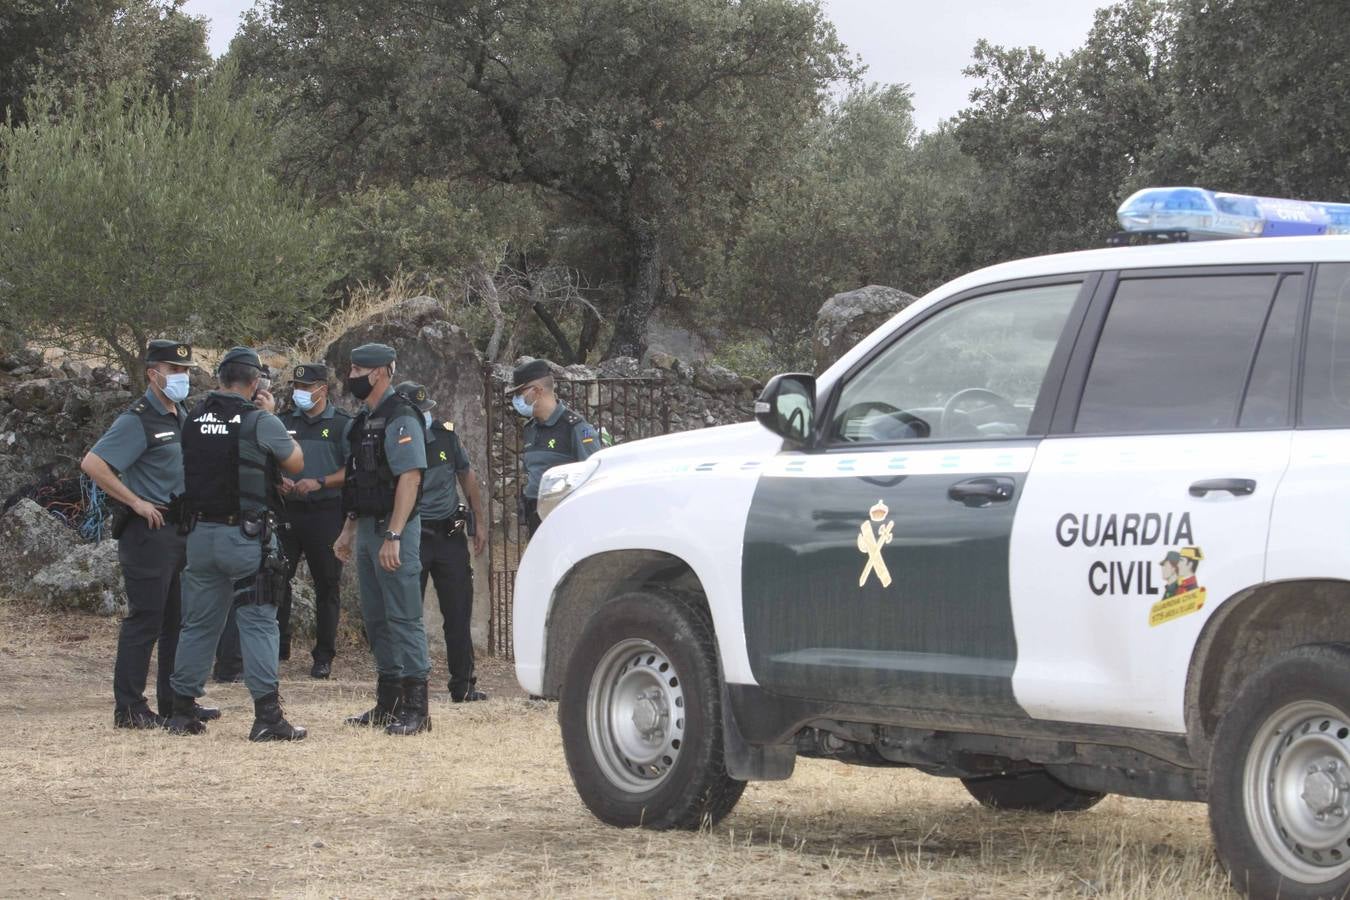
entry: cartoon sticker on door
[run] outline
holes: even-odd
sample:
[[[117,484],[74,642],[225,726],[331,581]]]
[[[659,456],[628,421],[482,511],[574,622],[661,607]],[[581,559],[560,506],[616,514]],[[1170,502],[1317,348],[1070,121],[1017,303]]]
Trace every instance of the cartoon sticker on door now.
[[[1185,546],[1177,550],[1170,550],[1159,563],[1165,583],[1163,597],[1150,608],[1149,626],[1160,625],[1198,611],[1203,607],[1206,597],[1206,590],[1198,584],[1196,572],[1204,556],[1199,546]]]

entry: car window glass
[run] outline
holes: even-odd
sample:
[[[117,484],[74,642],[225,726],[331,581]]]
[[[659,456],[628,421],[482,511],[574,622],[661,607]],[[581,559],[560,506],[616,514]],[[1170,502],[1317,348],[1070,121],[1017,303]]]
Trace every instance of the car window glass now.
[[[910,440],[955,440],[1025,436],[1049,364],[1081,285],[1072,283],[1011,290],[969,299],[933,315],[897,340],[843,386],[829,434],[832,440],[857,444]]]
[[[1293,381],[1297,326],[1305,292],[1304,276],[1291,275],[1283,278],[1260,340],[1260,346],[1252,369],[1239,420],[1239,428],[1270,428],[1287,427],[1289,423],[1289,403]]]
[[[1075,426],[1076,433],[1140,433],[1229,429],[1236,426],[1239,405],[1261,331],[1272,303],[1278,276],[1271,274],[1125,278],[1118,285],[1090,366]]]
[[[1314,428],[1350,428],[1350,264],[1323,264],[1318,267],[1309,321],[1301,413],[1301,425]]]

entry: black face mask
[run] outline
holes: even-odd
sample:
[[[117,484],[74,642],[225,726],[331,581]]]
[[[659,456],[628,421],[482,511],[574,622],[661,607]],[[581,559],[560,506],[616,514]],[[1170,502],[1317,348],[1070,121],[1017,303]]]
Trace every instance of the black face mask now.
[[[373,383],[368,375],[357,377],[348,377],[345,381],[345,391],[358,399],[363,401],[368,398],[373,390]]]

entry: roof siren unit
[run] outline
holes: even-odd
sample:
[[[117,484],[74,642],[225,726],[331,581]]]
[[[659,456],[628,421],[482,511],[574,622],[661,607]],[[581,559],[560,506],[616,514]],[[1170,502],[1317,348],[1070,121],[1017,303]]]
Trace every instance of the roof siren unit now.
[[[1268,237],[1314,235],[1350,235],[1350,204],[1315,202],[1215,192],[1196,187],[1157,187],[1140,190],[1126,199],[1118,209],[1117,216],[1123,230],[1107,241],[1111,245],[1175,242],[1250,237]]]

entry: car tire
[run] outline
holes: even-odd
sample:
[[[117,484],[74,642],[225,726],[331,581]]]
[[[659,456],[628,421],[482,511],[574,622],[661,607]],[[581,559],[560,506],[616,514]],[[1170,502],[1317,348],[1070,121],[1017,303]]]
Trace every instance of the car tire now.
[[[584,803],[601,821],[621,827],[680,828],[693,829],[718,822],[735,806],[746,784],[727,775],[724,759],[721,686],[712,624],[707,609],[697,600],[673,593],[635,592],[620,596],[597,611],[587,623],[567,667],[560,698],[559,716],[565,755],[574,784]]]
[[[1209,814],[1216,851],[1237,891],[1251,897],[1309,898],[1344,897],[1350,892],[1350,647],[1338,644],[1299,647],[1280,654],[1247,679],[1216,729],[1211,758]]]
[[[971,795],[984,806],[995,809],[1029,811],[1047,813],[1084,811],[1094,806],[1104,798],[1105,794],[1077,789],[1065,784],[1044,771],[961,779],[963,784]]]

